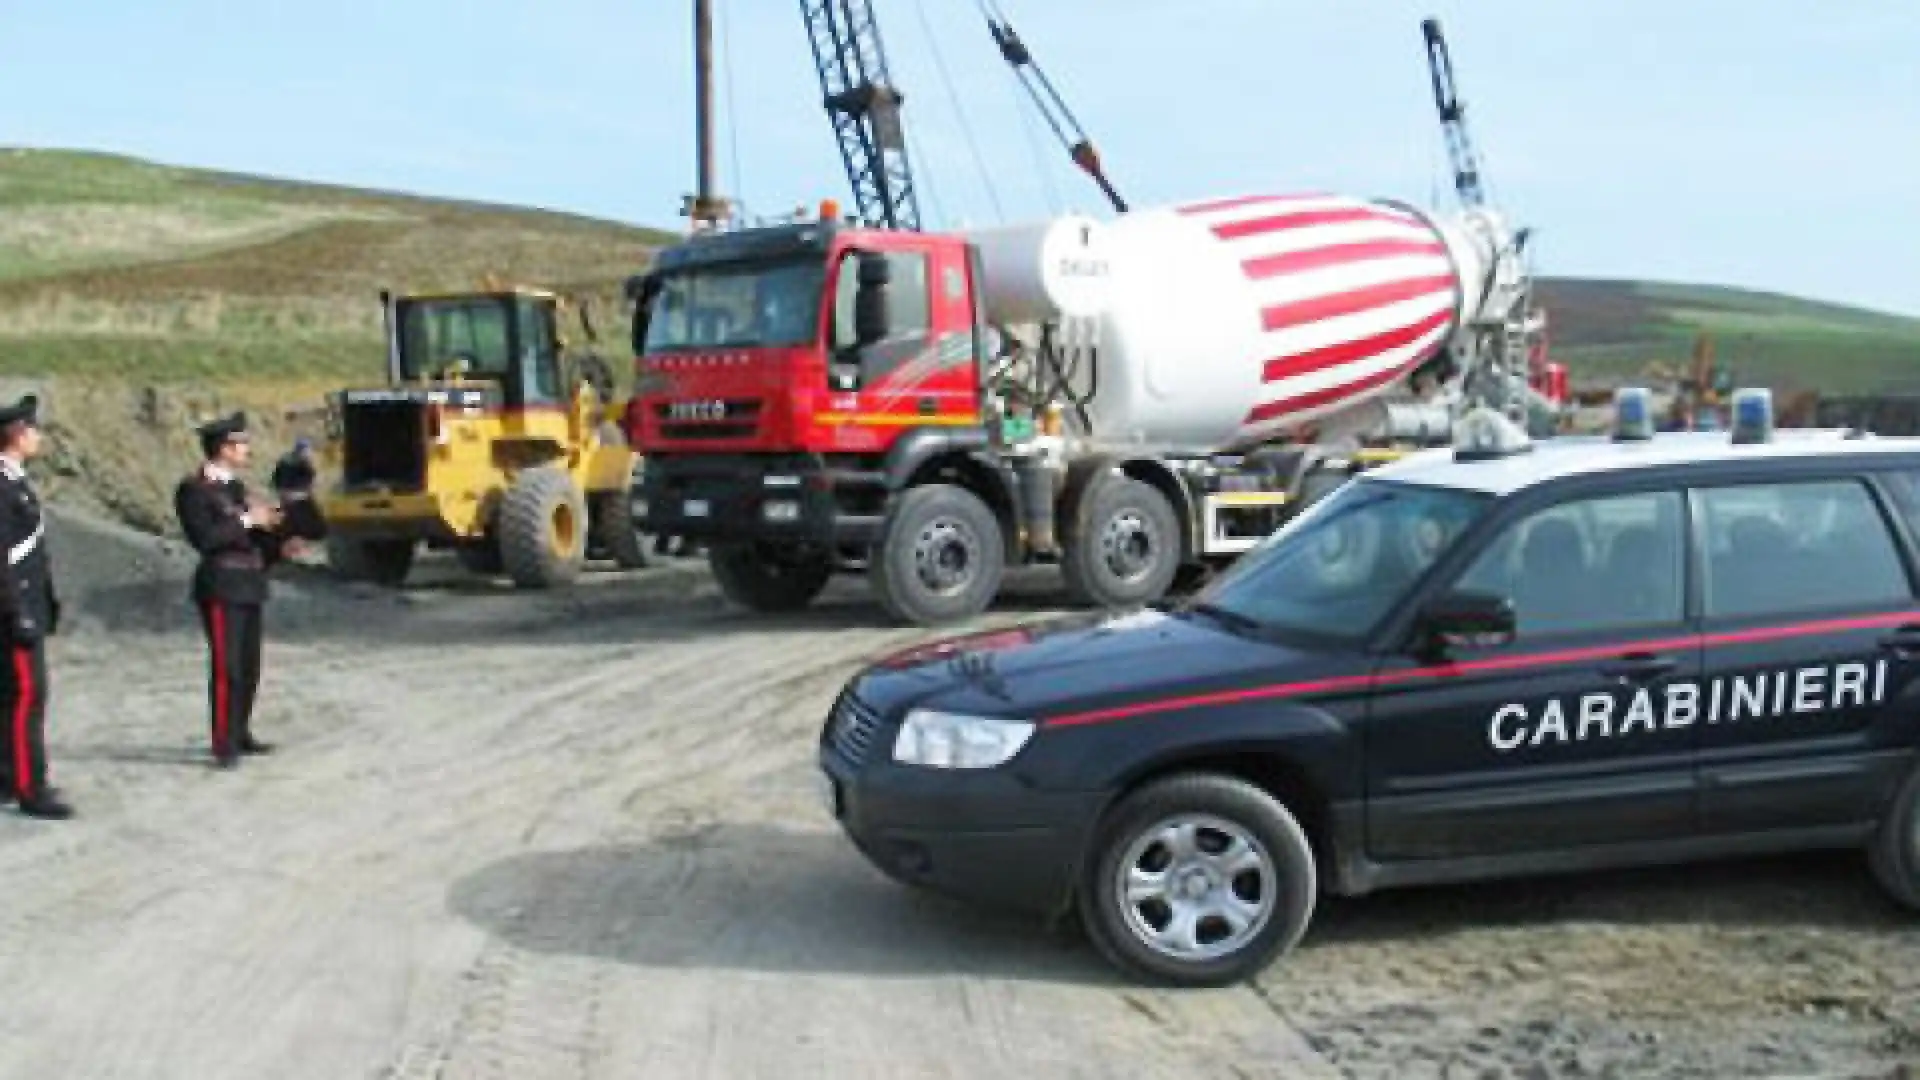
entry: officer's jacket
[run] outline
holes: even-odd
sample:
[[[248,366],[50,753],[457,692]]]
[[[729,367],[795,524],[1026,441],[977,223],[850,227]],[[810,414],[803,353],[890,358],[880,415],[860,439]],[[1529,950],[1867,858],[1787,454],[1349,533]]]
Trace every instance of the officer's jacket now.
[[[41,505],[23,470],[9,459],[0,458],[0,548],[5,554],[5,570],[0,575],[0,635],[10,633],[22,613],[44,632],[50,630],[58,600],[51,576],[44,535],[45,525]]]
[[[175,491],[175,510],[186,538],[201,556],[194,578],[193,595],[198,602],[215,600],[236,604],[263,604],[269,594],[267,573],[278,554],[278,544],[267,530],[251,529],[241,520],[248,506],[244,483],[215,469],[204,468],[181,480]]]

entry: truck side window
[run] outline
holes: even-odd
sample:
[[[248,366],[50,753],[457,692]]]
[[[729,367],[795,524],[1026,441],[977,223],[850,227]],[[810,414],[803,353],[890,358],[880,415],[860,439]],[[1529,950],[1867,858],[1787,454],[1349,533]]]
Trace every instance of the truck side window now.
[[[927,344],[930,327],[930,288],[928,256],[920,252],[897,252],[886,255],[891,271],[891,332],[887,338],[865,349],[859,358],[864,380],[878,378],[919,353]],[[848,251],[840,261],[836,277],[832,345],[837,356],[855,348],[854,305],[858,287],[858,255]]]
[[[1696,493],[1696,525],[1705,564],[1704,599],[1706,616],[1725,618],[1797,614],[1889,606],[1910,602],[1912,590],[1887,523],[1869,490],[1857,480],[1835,480],[1744,485],[1702,489]]]
[[[1509,598],[1515,606],[1519,638],[1628,629],[1680,623],[1684,616],[1684,549],[1680,494],[1672,490],[1574,500],[1536,512],[1507,527],[1456,584],[1459,589],[1491,592]]]

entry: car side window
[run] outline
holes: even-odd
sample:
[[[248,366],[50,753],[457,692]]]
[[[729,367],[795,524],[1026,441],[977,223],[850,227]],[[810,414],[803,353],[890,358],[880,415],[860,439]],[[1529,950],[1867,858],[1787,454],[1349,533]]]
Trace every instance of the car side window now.
[[[1758,484],[1701,489],[1696,496],[1696,525],[1704,558],[1704,610],[1708,617],[1729,618],[1796,614],[1887,606],[1909,602],[1913,591],[1887,523],[1868,488],[1856,479]]]
[[[1459,579],[1456,589],[1489,592],[1506,597],[1514,604],[1518,639],[1677,624],[1685,618],[1684,541],[1681,495],[1675,490],[1576,499],[1532,513],[1506,528]]]

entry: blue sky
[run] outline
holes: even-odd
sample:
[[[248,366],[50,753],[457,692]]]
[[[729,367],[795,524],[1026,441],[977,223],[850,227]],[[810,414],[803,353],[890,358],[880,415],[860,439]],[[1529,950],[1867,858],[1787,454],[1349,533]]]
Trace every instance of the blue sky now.
[[[1134,204],[1258,190],[1334,190],[1443,203],[1450,197],[1417,24],[1428,13],[1443,19],[1494,198],[1534,228],[1541,273],[1708,280],[1920,314],[1920,4],[1527,0],[999,0],[1101,148],[1115,181]],[[314,0],[0,1],[0,143],[109,149],[173,162],[560,208],[671,228],[693,175],[690,0]],[[1103,205],[1019,99],[969,0],[874,0],[906,107],[929,224],[1017,219]],[[794,0],[717,0],[729,82],[721,160],[724,185],[764,214],[846,193]],[[984,184],[966,130],[995,180]]]

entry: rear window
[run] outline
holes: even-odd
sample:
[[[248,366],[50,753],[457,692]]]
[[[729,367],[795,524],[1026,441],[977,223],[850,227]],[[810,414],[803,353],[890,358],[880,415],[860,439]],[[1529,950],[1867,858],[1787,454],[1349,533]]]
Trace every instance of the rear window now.
[[[1855,479],[1698,488],[1694,493],[1696,525],[1704,562],[1704,612],[1710,617],[1730,618],[1846,611],[1908,603],[1913,593],[1893,535],[1870,489]]]

